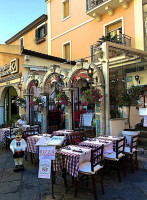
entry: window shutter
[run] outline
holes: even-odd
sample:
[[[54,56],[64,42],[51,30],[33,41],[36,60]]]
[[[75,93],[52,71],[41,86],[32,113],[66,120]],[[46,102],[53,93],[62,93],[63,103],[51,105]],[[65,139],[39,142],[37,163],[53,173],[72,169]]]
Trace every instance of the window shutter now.
[[[47,35],[47,22],[44,26],[44,35]]]
[[[111,32],[112,31],[122,27],[122,21],[119,21],[119,22],[112,24],[107,27],[107,33]]]
[[[70,59],[70,44],[69,43],[65,45],[65,59]]]
[[[64,2],[64,18],[68,17],[69,15],[69,0],[68,0]]]
[[[36,29],[35,32],[35,38],[38,39],[38,29]]]

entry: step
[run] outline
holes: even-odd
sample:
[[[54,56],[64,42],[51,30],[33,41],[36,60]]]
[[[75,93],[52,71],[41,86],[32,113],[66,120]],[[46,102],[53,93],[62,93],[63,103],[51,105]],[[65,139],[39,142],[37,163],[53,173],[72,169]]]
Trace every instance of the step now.
[[[143,146],[147,147],[147,138],[142,137],[138,137],[138,143],[139,145],[143,145]]]
[[[147,131],[140,130],[140,134],[139,137],[142,137],[147,138]]]
[[[147,170],[147,158],[145,157],[138,156],[137,160],[138,158],[138,167],[142,169]]]

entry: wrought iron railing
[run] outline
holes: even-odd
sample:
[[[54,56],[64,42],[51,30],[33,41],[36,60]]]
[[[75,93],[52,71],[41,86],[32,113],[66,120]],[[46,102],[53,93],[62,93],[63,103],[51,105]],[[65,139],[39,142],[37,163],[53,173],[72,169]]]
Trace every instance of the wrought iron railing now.
[[[104,36],[97,41],[97,44],[91,45],[91,62],[97,62],[98,60],[98,59],[95,55],[96,51],[98,51],[103,42],[107,42],[107,41],[115,43],[122,45],[131,47],[131,37],[127,35],[123,34],[121,36],[119,35],[115,35],[114,37],[108,36]],[[119,56],[118,54],[117,56]]]
[[[87,12],[100,5],[103,3],[109,1],[107,0],[86,0],[86,10]]]

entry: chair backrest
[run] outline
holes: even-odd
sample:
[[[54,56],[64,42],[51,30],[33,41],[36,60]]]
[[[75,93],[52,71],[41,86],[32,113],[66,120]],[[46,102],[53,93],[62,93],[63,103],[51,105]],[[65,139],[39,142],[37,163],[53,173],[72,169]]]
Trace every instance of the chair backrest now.
[[[33,129],[31,130],[27,130],[23,131],[22,136],[25,140],[28,136],[36,135],[35,134],[35,130]]]
[[[57,131],[58,130],[58,126],[56,125],[52,125],[54,126],[48,126],[48,134],[52,134],[54,132],[52,131]]]
[[[2,128],[5,128],[12,127],[12,123],[4,123],[3,125],[2,123]]]
[[[135,135],[131,137],[131,143],[130,152],[134,151],[133,150],[133,149],[137,149],[138,143],[138,135]]]
[[[13,134],[13,129],[14,128],[10,127],[10,135],[9,133],[10,137],[10,139]]]
[[[89,129],[91,130],[85,130],[84,133],[87,140],[87,138],[91,138],[95,137],[95,133],[94,129]]]
[[[126,138],[124,136],[122,139],[118,140],[116,140],[116,157],[118,160],[119,157],[120,152],[121,153],[124,154],[125,142]]]
[[[103,151],[104,145],[101,145],[101,146],[95,149],[92,149],[91,152],[91,170],[94,171],[94,167],[99,164],[100,165],[102,165],[103,159]]]
[[[70,135],[70,142],[68,143],[75,145],[76,145],[83,141],[83,132],[75,132],[71,134]]]

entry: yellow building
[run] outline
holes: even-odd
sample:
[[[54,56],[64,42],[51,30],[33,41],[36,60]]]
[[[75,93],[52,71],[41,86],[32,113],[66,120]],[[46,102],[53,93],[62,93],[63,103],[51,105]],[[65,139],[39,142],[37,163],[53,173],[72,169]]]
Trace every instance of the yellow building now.
[[[60,75],[66,77],[66,71],[70,70],[71,66],[76,63],[67,64],[66,60],[61,58],[56,57],[29,50],[16,45],[0,45],[0,114],[1,112],[0,119],[0,125],[11,121],[16,120],[17,115],[21,113],[25,113],[26,117],[30,124],[34,123],[35,110],[30,107],[31,100],[36,94],[32,92],[36,80],[38,83],[39,95],[45,95],[44,98],[48,98],[48,94],[51,89],[48,84],[55,79],[57,80]],[[37,111],[37,114],[40,115],[40,119],[39,123],[43,123],[42,129],[43,127],[46,131],[47,123],[47,111],[46,106],[42,113]],[[14,102],[17,96],[21,98],[21,99],[25,99],[25,105],[17,106]]]
[[[48,50],[48,42],[47,25],[48,21],[47,19],[47,15],[44,14],[38,18],[31,23],[19,32],[5,42],[8,45],[19,45],[24,48],[27,49],[42,53],[47,54]]]

